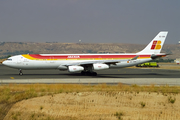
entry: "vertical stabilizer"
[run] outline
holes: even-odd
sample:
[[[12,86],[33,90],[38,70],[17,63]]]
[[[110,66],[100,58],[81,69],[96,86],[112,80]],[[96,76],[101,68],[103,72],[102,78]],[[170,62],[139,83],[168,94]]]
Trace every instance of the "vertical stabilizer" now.
[[[163,45],[168,33],[167,31],[163,31],[159,32],[159,33],[145,48],[141,51],[137,53],[149,53],[156,54],[160,53],[163,46]]]

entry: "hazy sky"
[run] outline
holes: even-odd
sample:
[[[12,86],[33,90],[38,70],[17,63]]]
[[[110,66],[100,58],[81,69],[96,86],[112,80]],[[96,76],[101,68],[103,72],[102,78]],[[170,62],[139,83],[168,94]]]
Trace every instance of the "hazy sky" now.
[[[0,0],[0,41],[9,42],[56,42],[75,43],[81,40],[86,43],[128,43],[147,44],[156,36],[159,31],[169,31],[167,39],[165,43],[168,44],[177,44],[180,39],[180,0]]]

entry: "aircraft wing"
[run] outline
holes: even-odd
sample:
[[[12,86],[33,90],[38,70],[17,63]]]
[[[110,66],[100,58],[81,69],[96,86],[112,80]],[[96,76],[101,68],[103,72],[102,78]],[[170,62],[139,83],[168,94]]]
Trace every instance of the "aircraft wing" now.
[[[90,65],[98,63],[105,64],[113,64],[122,62],[130,60],[135,60],[140,56],[135,56],[135,57],[131,59],[117,60],[98,60],[90,61],[80,62],[76,62],[68,64],[63,64],[63,66],[77,66]]]
[[[67,64],[62,64],[65,66],[77,66],[90,65],[98,63],[105,64],[113,64],[118,63],[124,61],[128,61],[126,60],[98,60],[94,61],[90,61],[82,62],[78,62]]]

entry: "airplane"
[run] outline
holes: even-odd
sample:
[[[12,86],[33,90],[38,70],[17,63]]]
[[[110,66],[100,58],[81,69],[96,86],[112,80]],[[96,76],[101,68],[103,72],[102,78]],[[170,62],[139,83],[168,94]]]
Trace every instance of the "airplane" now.
[[[17,55],[10,57],[2,63],[2,64],[12,68],[18,69],[19,71],[19,75],[23,75],[22,69],[23,70],[35,70],[46,69],[51,70],[49,69],[67,70],[71,73],[77,72],[81,72],[82,75],[90,75],[95,76],[98,74],[94,71],[100,70],[116,68],[121,68],[133,66],[150,61],[157,58],[164,57],[168,54],[164,53],[160,53],[163,45],[168,33],[167,31],[162,31],[157,34],[157,35],[142,51],[135,53],[131,53],[101,54],[27,54]]]

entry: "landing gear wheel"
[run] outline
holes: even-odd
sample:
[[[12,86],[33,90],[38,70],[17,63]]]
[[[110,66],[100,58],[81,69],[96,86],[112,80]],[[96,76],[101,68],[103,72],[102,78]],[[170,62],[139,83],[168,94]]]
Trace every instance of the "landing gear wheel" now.
[[[95,72],[92,73],[93,76],[97,76],[97,73]]]
[[[18,74],[21,76],[24,74],[21,72]]]
[[[22,76],[23,74],[21,68],[19,71],[19,75]]]
[[[86,72],[86,75],[91,76],[92,75],[91,72]]]
[[[86,75],[86,72],[85,71],[81,71],[81,75]]]
[[[86,71],[81,71],[81,75],[93,76],[97,76],[97,73],[96,72]]]

